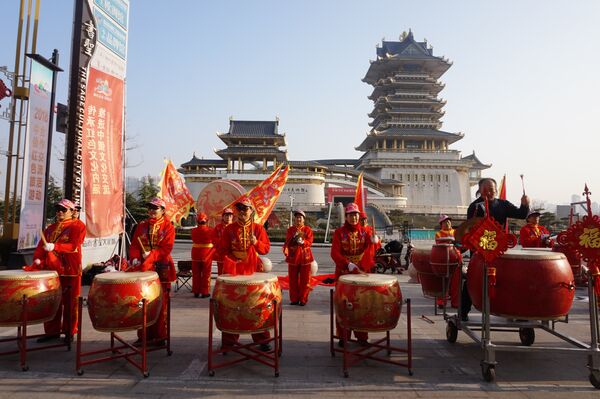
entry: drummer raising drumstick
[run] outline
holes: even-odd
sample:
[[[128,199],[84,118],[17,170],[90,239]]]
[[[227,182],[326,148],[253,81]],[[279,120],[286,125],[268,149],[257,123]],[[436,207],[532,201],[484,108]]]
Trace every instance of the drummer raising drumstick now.
[[[374,237],[359,223],[360,211],[357,203],[349,203],[345,209],[345,224],[335,231],[332,239],[331,256],[336,266],[335,274],[337,280],[342,274],[357,273],[366,273],[370,271],[374,263],[374,257],[364,256],[369,253],[371,248],[379,240]],[[359,343],[366,344],[368,339],[368,334],[365,332],[359,332],[355,331],[354,334]],[[336,324],[337,336],[341,335],[341,330],[340,326]],[[343,342],[340,338],[339,345],[343,346]],[[347,331],[348,336],[352,331]]]
[[[270,241],[264,228],[261,224],[253,222],[254,212],[252,201],[247,198],[242,198],[234,204],[237,211],[237,221],[228,225],[224,231],[219,244],[219,251],[223,261],[223,274],[236,275],[249,275],[255,272],[267,272],[271,270],[271,265],[266,263],[266,258],[259,259],[258,255],[266,255],[270,250]],[[271,346],[267,343],[261,343],[270,338],[269,331],[252,334],[253,341],[260,344],[260,350],[266,352],[271,351]],[[222,332],[222,349],[230,348],[237,344],[240,335]]]
[[[506,200],[496,198],[497,192],[497,182],[492,178],[482,178],[478,183],[478,193],[481,195],[469,205],[467,213],[467,220],[477,217],[485,217],[485,200],[487,197],[490,215],[495,221],[504,226],[508,218],[525,219],[529,213],[530,207],[530,200],[523,190],[520,207],[517,208],[514,204]],[[463,321],[468,321],[468,314],[472,305],[471,299],[468,293],[466,282],[463,287],[461,301],[461,317]]]

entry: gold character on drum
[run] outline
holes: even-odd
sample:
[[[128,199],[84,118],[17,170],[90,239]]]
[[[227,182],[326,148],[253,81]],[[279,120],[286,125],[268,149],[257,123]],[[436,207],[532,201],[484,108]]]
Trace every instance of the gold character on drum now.
[[[310,282],[310,276],[317,274],[316,265],[311,248],[313,241],[313,232],[311,228],[305,224],[305,211],[298,209],[293,211],[294,219],[294,225],[288,228],[285,242],[282,249],[286,257],[286,261],[288,265],[289,293],[291,305],[305,306],[308,301],[309,293],[311,289]]]
[[[55,270],[59,275],[63,292],[62,301],[54,319],[44,323],[45,336],[38,339],[40,343],[59,338],[61,332],[65,333],[65,340],[72,340],[73,335],[77,333],[77,301],[81,288],[82,259],[81,248],[86,232],[85,225],[77,219],[73,219],[73,211],[76,205],[68,199],[62,199],[55,205],[56,217],[56,222],[48,226],[43,232],[42,239],[38,244],[33,255],[34,260],[32,265],[23,267],[24,270]]]
[[[254,222],[254,205],[250,199],[243,197],[234,204],[237,211],[237,221],[227,226],[224,231],[218,247],[223,260],[223,273],[231,275],[248,275],[258,272],[267,272],[271,270],[271,265],[267,258],[259,258],[259,255],[267,255],[270,250],[270,240],[263,226]],[[270,338],[269,331],[251,334],[254,342],[259,343],[261,351],[271,351],[271,346],[267,343],[260,343]],[[226,349],[233,346],[238,342],[239,334],[234,334],[222,332],[222,348]]]
[[[360,215],[360,209],[356,203],[349,203],[345,209],[345,223],[335,231],[332,240],[331,257],[336,266],[335,274],[337,280],[342,274],[357,273],[369,273],[374,264],[373,257],[365,256],[370,250],[375,240],[364,227],[360,225],[359,221]],[[368,339],[368,333],[355,331],[354,335],[360,343],[366,343]],[[340,337],[342,329],[336,322],[337,337]],[[351,331],[346,331],[349,340]],[[343,345],[341,338],[338,344]]]
[[[129,250],[130,267],[126,271],[155,271],[159,276],[163,290],[163,295],[169,295],[171,283],[176,280],[176,272],[173,260],[171,256],[175,238],[175,230],[171,222],[166,219],[165,214],[166,204],[161,198],[155,197],[146,204],[149,218],[139,223],[134,232]],[[167,338],[167,300],[163,300],[161,312],[158,321],[154,324],[147,328],[147,338],[152,344],[162,346]],[[141,343],[141,331],[138,329],[138,343]]]

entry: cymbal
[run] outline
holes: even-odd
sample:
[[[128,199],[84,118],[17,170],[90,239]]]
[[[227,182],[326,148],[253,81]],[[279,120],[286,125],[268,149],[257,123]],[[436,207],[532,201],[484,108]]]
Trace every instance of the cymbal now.
[[[454,237],[457,242],[462,242],[462,237],[471,230],[472,227],[477,224],[483,219],[485,218],[481,217],[474,217],[464,222],[456,228],[454,233]]]

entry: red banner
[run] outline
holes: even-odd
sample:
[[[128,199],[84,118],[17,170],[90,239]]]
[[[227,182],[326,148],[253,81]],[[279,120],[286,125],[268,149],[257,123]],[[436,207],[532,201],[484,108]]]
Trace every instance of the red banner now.
[[[363,186],[363,174],[362,171],[358,178],[357,184],[355,192],[354,201],[358,206],[359,209],[361,213],[365,212],[366,201],[366,197]]]
[[[82,149],[82,167],[84,179],[85,217],[88,238],[105,237],[123,232],[123,190],[122,137],[124,93],[124,81],[120,79],[90,67],[86,96],[83,126]]]
[[[191,208],[194,206],[195,202],[185,183],[184,179],[177,171],[171,160],[168,160],[166,165],[162,173],[162,178],[160,184],[160,189],[158,196],[164,200],[166,204],[166,215],[167,219],[174,223],[175,226],[179,226],[181,219],[188,216]]]

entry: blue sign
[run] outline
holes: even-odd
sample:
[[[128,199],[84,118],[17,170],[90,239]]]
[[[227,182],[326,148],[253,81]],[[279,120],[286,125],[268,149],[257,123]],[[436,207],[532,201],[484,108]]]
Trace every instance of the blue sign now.
[[[110,17],[120,25],[127,30],[128,22],[128,2],[121,0],[94,0],[94,4],[101,9]]]
[[[108,48],[123,59],[126,60],[126,53],[127,39],[126,32],[120,27],[114,23],[101,12],[94,10],[94,15],[97,22],[98,40]]]

